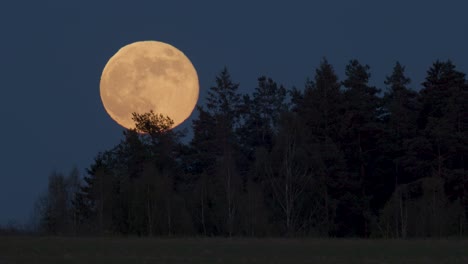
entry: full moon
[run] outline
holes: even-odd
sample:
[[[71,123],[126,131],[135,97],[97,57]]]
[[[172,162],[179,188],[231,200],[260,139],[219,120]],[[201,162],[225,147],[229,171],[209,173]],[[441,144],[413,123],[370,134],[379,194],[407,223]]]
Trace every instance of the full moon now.
[[[155,41],[142,41],[133,43],[123,47],[113,56],[109,60],[103,70],[100,82],[100,96],[107,113],[120,125],[129,129],[135,128],[135,124],[132,118],[132,113],[144,114],[151,111],[168,116],[174,121],[173,128],[179,125],[189,117],[197,103],[199,92],[199,86],[197,73],[191,62],[180,50],[166,43]]]

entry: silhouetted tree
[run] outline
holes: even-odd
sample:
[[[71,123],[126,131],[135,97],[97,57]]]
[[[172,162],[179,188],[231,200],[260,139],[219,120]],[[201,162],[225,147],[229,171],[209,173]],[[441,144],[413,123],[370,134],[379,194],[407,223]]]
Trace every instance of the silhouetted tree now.
[[[405,155],[408,150],[408,143],[416,136],[417,130],[417,116],[419,111],[418,94],[406,87],[411,82],[409,78],[405,76],[405,69],[398,61],[394,67],[391,75],[386,77],[385,84],[389,87],[383,99],[384,104],[383,113],[384,132],[379,140],[379,150],[381,154],[377,164],[385,175],[378,193],[380,207],[390,198],[390,194],[394,192],[393,203],[394,211],[391,216],[393,220],[391,233],[393,237],[401,237],[405,238],[407,234],[407,208],[405,205],[405,198],[406,194],[403,188],[397,188],[401,184],[405,184],[415,179],[413,174],[405,169]]]
[[[270,78],[263,76],[258,79],[258,85],[255,89],[251,97],[248,95],[244,95],[241,107],[242,111],[241,115],[243,119],[243,123],[237,132],[240,134],[243,147],[248,153],[250,158],[254,152],[256,147],[264,147],[270,151],[273,144],[273,138],[278,131],[278,124],[280,115],[289,109],[286,101],[287,91],[282,85],[279,85]]]
[[[333,69],[326,59],[323,59],[320,65],[316,70],[314,80],[306,82],[305,90],[303,94],[296,92],[296,101],[294,109],[298,114],[302,124],[307,131],[307,145],[313,147],[313,151],[309,155],[308,163],[314,165],[314,182],[308,193],[310,197],[309,202],[309,208],[313,209],[305,215],[305,224],[314,235],[338,235],[337,228],[343,220],[336,217],[345,214],[336,210],[348,210],[348,206],[341,206],[344,197],[348,196],[357,188],[346,177],[346,166],[343,153],[338,144],[341,139],[340,131],[343,121],[344,108],[343,103],[343,94],[340,88],[341,86]]]
[[[77,220],[78,216],[73,203],[75,195],[79,190],[80,182],[79,173],[77,169],[74,167],[68,176],[64,176],[62,173],[54,172],[49,175],[47,192],[41,196],[35,204],[39,220],[39,227],[40,231],[50,234],[61,235],[76,234],[77,230]]]
[[[199,119],[194,121],[194,137],[191,144],[202,161],[201,165],[206,165],[200,170],[207,174],[210,178],[208,182],[214,186],[212,196],[208,200],[212,207],[211,211],[213,223],[215,226],[214,232],[218,234],[226,234],[230,236],[234,233],[234,226],[238,212],[238,200],[241,189],[241,178],[238,166],[238,138],[234,132],[239,124],[239,113],[241,98],[238,92],[238,84],[232,82],[230,75],[226,68],[216,77],[216,85],[209,89],[207,99],[207,111],[199,106]]]
[[[354,209],[347,217],[349,225],[346,229],[358,235],[369,235],[369,225],[372,217],[371,204],[371,194],[379,183],[379,177],[375,168],[375,161],[377,150],[377,139],[382,130],[378,120],[381,107],[381,102],[377,95],[378,89],[368,84],[370,76],[369,70],[370,66],[361,64],[356,60],[352,60],[346,67],[345,73],[347,78],[343,81],[343,85],[347,88],[344,92],[344,102],[345,112],[343,118],[340,143],[346,157],[347,162],[348,176],[359,182],[360,194],[356,193],[355,200],[348,207]]]
[[[466,129],[468,122],[468,112],[466,107],[468,88],[464,73],[457,70],[454,64],[450,61],[444,62],[436,61],[428,71],[426,79],[423,83],[424,88],[420,91],[421,95],[422,110],[419,117],[420,134],[425,140],[420,139],[420,142],[424,142],[423,148],[425,148],[428,154],[417,156],[423,159],[424,168],[428,176],[433,176],[444,179],[447,193],[451,200],[461,204],[465,209],[465,214],[460,214],[460,233],[463,233],[463,228],[466,224],[467,219],[466,214],[468,208],[467,195],[468,186],[466,172],[467,165],[465,159],[467,151],[467,139],[468,134]]]
[[[266,183],[271,191],[274,200],[283,226],[284,233],[289,236],[294,235],[299,224],[299,216],[305,205],[304,201],[305,197],[304,192],[311,182],[312,178],[311,166],[307,163],[307,158],[306,132],[297,117],[294,113],[284,113],[281,119],[280,131],[277,136],[271,153],[268,158],[263,160],[263,168],[266,180]]]

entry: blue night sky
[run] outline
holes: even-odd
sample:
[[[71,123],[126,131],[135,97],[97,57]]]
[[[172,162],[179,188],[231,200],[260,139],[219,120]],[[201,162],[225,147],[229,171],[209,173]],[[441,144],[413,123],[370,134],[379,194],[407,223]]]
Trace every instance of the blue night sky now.
[[[288,87],[302,88],[307,77],[312,77],[322,57],[326,56],[342,80],[346,63],[353,58],[371,66],[372,78],[371,83],[382,89],[385,75],[389,75],[397,59],[407,68],[407,73],[413,80],[412,87],[418,90],[431,63],[437,59],[452,59],[460,71],[468,72],[468,1],[403,1],[352,1],[348,0],[314,1],[108,1],[32,1],[14,1],[3,1],[0,5],[0,112],[3,119],[0,134],[0,224],[13,220],[25,223],[31,213],[33,201],[45,190],[50,172],[56,170],[68,173],[75,164],[83,174],[98,152],[114,146],[121,139],[123,129],[110,118],[103,108],[99,94],[100,74],[108,59],[122,46],[139,40],[156,40],[170,43],[184,52],[191,60],[199,74],[202,101],[216,74],[226,65],[235,81],[239,82],[241,91],[248,92],[253,90],[260,75],[267,75]],[[182,127],[189,127],[192,122],[188,121]]]

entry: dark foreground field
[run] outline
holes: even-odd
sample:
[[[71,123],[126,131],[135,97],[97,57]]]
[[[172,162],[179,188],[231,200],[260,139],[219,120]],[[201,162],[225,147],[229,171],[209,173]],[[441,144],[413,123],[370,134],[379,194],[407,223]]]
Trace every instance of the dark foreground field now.
[[[0,264],[15,263],[130,263],[281,263],[468,263],[468,241],[452,240],[411,240],[407,241],[387,240],[322,240],[306,239],[302,240],[276,239],[224,239],[220,238],[204,239],[158,239],[124,238],[54,238],[0,237]]]

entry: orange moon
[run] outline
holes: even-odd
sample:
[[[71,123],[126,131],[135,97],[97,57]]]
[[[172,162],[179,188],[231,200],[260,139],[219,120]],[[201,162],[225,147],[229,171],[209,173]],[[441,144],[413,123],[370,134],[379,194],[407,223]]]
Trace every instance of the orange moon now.
[[[174,122],[173,128],[185,121],[191,114],[198,100],[199,92],[199,83],[197,73],[192,63],[180,50],[166,43],[155,41],[142,41],[130,44],[121,48],[116,54],[111,57],[105,66],[101,76],[100,85],[100,94],[103,105],[110,117],[123,127],[130,129],[135,128],[132,113],[144,114],[152,110],[157,114],[162,114],[171,118]]]

